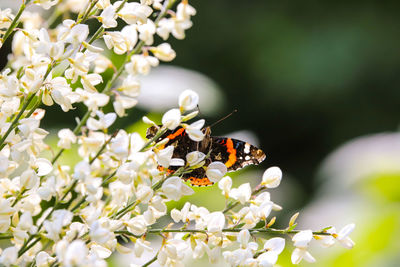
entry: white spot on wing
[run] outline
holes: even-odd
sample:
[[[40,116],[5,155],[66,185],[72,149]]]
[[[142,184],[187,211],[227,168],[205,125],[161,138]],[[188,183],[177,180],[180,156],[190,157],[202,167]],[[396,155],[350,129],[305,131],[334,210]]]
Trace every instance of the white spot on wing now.
[[[244,152],[245,154],[249,154],[250,152],[250,144],[246,142],[245,145]]]

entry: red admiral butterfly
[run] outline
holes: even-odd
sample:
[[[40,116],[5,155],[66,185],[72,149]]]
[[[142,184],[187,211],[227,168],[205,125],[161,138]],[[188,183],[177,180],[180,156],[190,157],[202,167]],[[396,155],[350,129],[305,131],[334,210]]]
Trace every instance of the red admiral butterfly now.
[[[228,172],[240,169],[248,165],[259,165],[266,157],[265,153],[260,149],[246,142],[231,138],[210,136],[210,127],[203,129],[205,136],[203,140],[199,142],[196,142],[190,139],[184,128],[179,127],[174,130],[168,130],[156,140],[158,142],[166,138],[170,139],[166,144],[159,148],[161,149],[170,145],[174,146],[173,158],[180,158],[185,160],[187,153],[194,151],[199,151],[209,155],[205,163],[202,167],[195,169],[192,172],[184,174],[182,178],[186,181],[189,180],[192,186],[206,186],[214,184],[206,177],[206,168],[211,162],[216,161],[222,162],[226,165]],[[146,138],[150,139],[154,137],[159,129],[155,125],[147,129]],[[169,174],[175,172],[179,167],[171,166],[166,170]]]

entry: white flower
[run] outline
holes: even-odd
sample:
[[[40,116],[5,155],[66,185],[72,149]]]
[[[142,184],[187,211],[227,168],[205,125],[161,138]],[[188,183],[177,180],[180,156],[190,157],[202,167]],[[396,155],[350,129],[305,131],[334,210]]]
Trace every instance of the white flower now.
[[[305,260],[308,262],[312,263],[316,261],[314,257],[304,248],[295,248],[291,256],[291,260],[293,264],[299,264],[303,258]]]
[[[47,233],[47,237],[52,240],[57,241],[61,232],[63,227],[71,223],[73,217],[73,213],[67,210],[63,209],[64,210],[55,210],[52,215],[51,220],[46,220],[43,222],[43,226],[45,229]]]
[[[98,110],[99,107],[101,107],[105,106],[108,102],[110,98],[108,95],[100,93],[95,92],[93,93],[87,91],[80,88],[79,87],[76,91],[80,96],[85,105],[87,106],[89,110],[94,111]]]
[[[101,76],[99,74],[95,73],[90,73],[92,74],[82,75],[81,78],[81,82],[85,90],[86,90],[93,93],[93,92],[97,92],[97,89],[94,87],[99,84],[103,81]]]
[[[138,26],[139,38],[140,40],[144,41],[146,45],[152,45],[154,41],[153,37],[156,32],[156,28],[154,23],[152,20],[148,19],[146,23]]]
[[[354,222],[353,224],[349,224],[342,228],[336,236],[335,234],[335,237],[339,242],[342,246],[349,249],[353,247],[355,243],[354,242],[354,241],[347,236],[354,230],[355,226]]]
[[[125,4],[122,9],[118,12],[118,16],[122,18],[127,24],[136,24],[138,21],[142,23],[145,23],[147,19],[151,14],[152,13],[152,9],[146,5],[142,5],[138,3],[132,2],[130,3],[125,3]],[[119,6],[120,5],[122,1],[119,1],[114,4],[115,6]]]
[[[128,231],[136,235],[140,236],[144,234],[147,230],[146,222],[143,216],[136,216],[125,223],[127,226]]]
[[[82,265],[85,263],[85,259],[87,255],[88,251],[88,249],[85,243],[81,240],[74,240],[68,246],[64,252],[65,253],[64,258],[63,264],[67,266],[77,266]]]
[[[261,184],[266,186],[268,188],[274,188],[278,187],[281,181],[282,177],[282,172],[279,167],[270,167],[265,171],[263,175]]]
[[[34,0],[33,3],[37,5],[39,5],[43,8],[46,9],[46,10],[51,8],[52,6],[57,4],[58,2],[58,0]]]
[[[212,233],[219,232],[221,232],[224,227],[225,223],[225,217],[223,213],[221,212],[213,212],[207,215],[207,230]]]
[[[73,177],[76,179],[84,181],[88,177],[90,176],[90,171],[91,171],[89,163],[85,161],[81,161],[75,165]]]
[[[63,128],[65,129],[61,129],[58,133],[59,140],[57,144],[57,146],[61,148],[68,149],[71,147],[71,144],[76,143],[77,138],[76,137],[74,133],[69,129],[67,128]]]
[[[31,166],[32,168],[36,169],[38,177],[39,176],[43,176],[47,175],[53,170],[53,166],[51,162],[47,159],[43,158],[36,158]]]
[[[175,38],[180,39],[184,39],[185,37],[185,30],[189,29],[192,25],[192,22],[188,19],[180,19],[176,17],[174,18],[164,18],[159,21],[157,30],[157,34],[165,40],[168,39],[170,32]]]
[[[122,92],[126,95],[131,97],[135,97],[139,96],[140,92],[140,83],[135,76],[131,75],[127,75],[127,76],[123,81],[121,86],[117,88],[117,90]]]
[[[173,130],[177,127],[178,127],[181,121],[181,114],[179,110],[180,109],[171,109],[164,114],[162,120],[162,124],[166,127],[171,130]]]
[[[0,29],[4,29],[9,27],[10,26],[13,19],[14,19],[14,15],[10,12],[12,12],[10,8],[7,8],[3,10],[0,9]]]
[[[270,199],[270,193],[268,192],[262,192],[264,193],[259,194],[252,202],[250,206],[251,209],[260,219],[265,220],[269,215],[274,206],[274,204]]]
[[[87,121],[87,125],[88,129],[95,131],[98,130],[105,130],[111,126],[115,121],[117,117],[116,113],[111,112],[106,114],[102,113],[101,111],[97,111],[96,113],[99,119],[97,120],[93,118],[89,118]]]
[[[126,96],[117,95],[113,103],[113,106],[116,113],[119,117],[122,117],[126,115],[125,110],[134,107],[138,102],[139,101],[134,98]]]
[[[185,127],[185,129],[189,136],[189,138],[196,142],[198,142],[202,141],[205,135],[202,130],[201,130],[204,125],[205,121],[204,119],[201,119]]]
[[[29,231],[33,226],[33,220],[30,212],[28,211],[26,212],[25,212],[21,215],[20,220],[18,224],[18,228],[22,230]]]
[[[194,193],[193,189],[190,188],[190,187],[183,183],[181,178],[174,176],[169,178],[163,183],[162,188],[163,193],[170,199],[177,201],[178,200],[184,195],[190,195]]]
[[[75,83],[78,79],[79,77],[87,74],[89,70],[89,62],[87,58],[86,59],[86,54],[84,54],[80,52],[78,52],[75,56],[68,58],[69,64],[70,62],[70,68],[65,71],[65,77],[68,79],[72,80],[71,83]]]
[[[104,9],[109,6],[111,5],[110,0],[99,0],[98,2],[97,0],[96,7],[100,9]]]
[[[108,229],[104,227],[101,225],[99,220],[98,220],[91,224],[89,235],[91,239],[92,240],[100,244],[105,244],[110,240],[115,238],[113,233]]]
[[[150,187],[146,185],[140,184],[137,189],[136,194],[136,198],[137,200],[142,202],[143,203],[148,203],[153,196],[153,191]]]
[[[73,108],[72,103],[78,102],[79,96],[77,93],[73,92],[67,81],[64,77],[56,77],[52,79],[45,82],[45,91],[44,89],[42,100],[44,104],[49,106],[53,105],[53,100],[62,108],[64,112],[66,112]]]
[[[191,18],[191,16],[192,16],[196,15],[196,11],[194,7],[192,7],[187,1],[183,1],[177,5],[177,18],[183,20],[187,20]]]
[[[191,90],[184,90],[179,96],[179,104],[180,108],[186,111],[187,110],[191,110],[196,108],[199,102],[199,95],[195,92]]]
[[[163,167],[168,168],[170,165],[173,154],[174,148],[173,146],[170,146],[158,151],[156,154],[158,164],[162,166]]]
[[[173,209],[171,212],[171,217],[177,224],[180,220],[181,221],[185,223],[189,220],[190,215],[191,215],[189,211],[191,204],[188,202],[187,201],[181,210],[182,211],[176,210],[178,209]]]
[[[71,20],[64,20],[63,24],[67,27],[65,29],[60,31],[58,39],[63,40],[68,43],[72,43],[76,48],[79,45],[84,41],[85,41],[89,33],[89,30],[88,25],[84,24],[75,24],[75,22]]]
[[[109,49],[113,48],[113,51],[117,54],[123,54],[127,52],[128,51],[132,50],[137,42],[138,36],[137,32],[136,27],[132,25],[128,25],[123,28],[120,32],[116,31],[112,32],[106,32],[103,36],[106,45]]]
[[[207,167],[206,174],[207,176],[210,181],[215,183],[220,181],[223,176],[225,175],[227,171],[227,167],[221,162],[213,162]]]
[[[303,230],[293,236],[292,241],[294,242],[294,246],[303,248],[307,248],[309,244],[313,237],[313,234],[311,230]]]
[[[96,255],[98,258],[103,259],[110,257],[113,251],[103,246],[99,245],[91,245],[90,250],[90,255]],[[104,262],[100,262],[102,263],[97,263],[100,265]]]
[[[43,251],[41,251],[36,255],[35,259],[36,261],[36,265],[39,267],[46,267],[51,266],[49,265],[55,261],[55,258],[50,256],[47,252]]]
[[[141,74],[146,75],[150,72],[151,68],[151,67],[155,67],[159,65],[159,60],[155,57],[147,55],[133,55],[131,58],[131,62],[127,63],[125,66],[126,71],[130,74],[132,75]]]
[[[173,60],[176,56],[176,52],[172,49],[170,44],[168,43],[163,43],[159,45],[158,46],[151,49],[151,52],[160,60],[168,62]]]
[[[330,247],[334,245],[335,244],[335,240],[334,236],[338,236],[336,234],[336,228],[334,227],[332,227],[327,230],[324,232],[332,234],[330,235],[318,235],[314,238],[319,241],[323,247]]]
[[[150,245],[152,244],[150,242],[145,240],[139,239],[137,239],[134,246],[134,253],[136,257],[141,257],[141,256],[145,250],[149,252],[153,251],[153,249]]]
[[[39,32],[39,39],[40,41],[35,44],[36,52],[42,54],[47,55],[52,58],[56,60],[60,59],[63,54],[64,50],[64,44],[62,41],[56,42],[51,42],[50,38],[46,29],[42,28],[41,28]]]
[[[117,26],[117,22],[115,18],[116,12],[115,14],[115,9],[114,7],[110,5],[104,9],[98,18],[98,19],[102,24],[104,28],[113,28]]]
[[[229,196],[236,200],[237,200],[243,205],[250,200],[251,194],[251,187],[249,183],[246,183],[241,185],[240,184],[239,188],[235,188],[230,191]]]
[[[181,238],[178,234],[174,239],[169,239],[166,243],[161,249],[158,255],[157,260],[159,264],[164,265],[169,262],[174,263],[175,266],[184,266],[182,261],[186,253],[188,248],[188,244],[183,240]]]
[[[0,198],[0,233],[3,233],[7,231],[10,225],[10,220],[11,214],[12,216],[15,211],[15,209],[11,207],[11,204],[9,199],[5,199],[1,197]]]
[[[189,165],[189,166],[202,165],[204,164],[204,160],[206,156],[204,153],[197,151],[193,151],[187,154],[186,155],[186,160]]]
[[[264,249],[266,252],[261,254],[257,259],[258,262],[260,266],[265,267],[270,267],[274,266],[278,258],[278,256],[283,250],[285,246],[285,239],[277,237],[276,238],[272,238],[267,241],[264,245]]]
[[[21,174],[20,181],[20,186],[28,189],[32,189],[38,182],[39,179],[36,173],[36,172],[31,169],[28,169]]]
[[[313,234],[311,230],[303,230],[293,236],[292,241],[294,242],[294,246],[296,246],[296,247],[292,253],[291,260],[293,264],[298,264],[303,259],[304,259],[309,262],[315,262],[315,260],[311,254],[307,251],[307,248],[309,244],[313,237]]]
[[[247,248],[248,247],[252,250],[256,250],[258,247],[257,243],[253,242],[249,242],[251,235],[248,229],[244,229],[240,231],[237,237],[237,241],[243,249]]]
[[[8,266],[16,264],[18,256],[18,248],[14,246],[10,247],[9,247],[3,250],[0,257],[0,263],[1,263],[6,266]]]
[[[224,177],[218,182],[218,187],[222,190],[222,194],[227,198],[229,197],[229,195],[232,185],[232,179],[228,176]]]
[[[130,162],[128,163],[124,163],[119,167],[117,171],[116,176],[118,179],[120,181],[125,184],[129,184],[132,183],[133,179],[135,179],[137,175],[137,169],[138,169],[135,163],[134,162]]]

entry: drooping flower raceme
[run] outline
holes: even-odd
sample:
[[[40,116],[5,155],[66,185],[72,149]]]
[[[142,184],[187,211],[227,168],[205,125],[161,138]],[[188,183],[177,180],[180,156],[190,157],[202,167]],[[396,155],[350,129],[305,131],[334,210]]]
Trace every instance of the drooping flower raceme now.
[[[8,8],[0,10],[0,45],[12,37],[12,49],[7,67],[0,76],[0,238],[7,241],[0,252],[0,264],[7,266],[105,266],[110,255],[115,252],[127,253],[132,251],[138,258],[153,253],[147,264],[157,261],[160,266],[182,266],[186,254],[191,254],[196,260],[206,254],[212,263],[223,257],[229,265],[273,266],[286,245],[282,237],[265,239],[264,233],[282,234],[297,233],[292,237],[295,247],[291,259],[295,264],[302,260],[315,261],[308,251],[308,244],[314,239],[320,240],[325,247],[337,242],[349,249],[355,244],[349,237],[355,226],[350,224],[338,232],[333,228],[314,232],[295,230],[295,222],[290,222],[287,229],[273,229],[275,218],[269,214],[282,208],[272,201],[267,190],[279,186],[283,173],[277,166],[267,169],[258,185],[253,190],[249,183],[234,186],[231,178],[225,175],[231,168],[223,159],[211,161],[209,152],[201,150],[200,144],[209,144],[210,138],[204,119],[195,119],[198,114],[199,95],[190,89],[183,91],[177,100],[177,105],[164,113],[160,122],[154,122],[144,116],[143,120],[155,129],[154,137],[146,141],[140,133],[113,129],[115,122],[137,104],[140,91],[140,75],[146,75],[162,61],[169,62],[177,56],[167,39],[171,36],[181,40],[192,25],[191,18],[197,13],[187,0],[146,0],[135,2],[121,1],[37,0],[24,2],[55,13],[43,15],[25,10],[22,4],[17,16]],[[196,191],[184,181],[193,172],[204,174],[213,183],[217,183],[226,201],[224,208],[219,210],[194,205],[189,201],[181,208],[167,209],[167,202],[191,198]],[[67,112],[78,108],[86,112],[76,122],[74,129],[64,128],[56,132],[57,141],[52,142],[48,131],[41,127],[41,122],[46,119],[45,105]],[[177,143],[166,145],[178,130],[199,147],[191,151]],[[72,155],[74,164],[61,163],[66,150]],[[162,237],[161,246],[154,244],[152,234]],[[119,54],[123,61],[115,62],[110,53]],[[135,244],[130,247],[124,245],[128,240]]]

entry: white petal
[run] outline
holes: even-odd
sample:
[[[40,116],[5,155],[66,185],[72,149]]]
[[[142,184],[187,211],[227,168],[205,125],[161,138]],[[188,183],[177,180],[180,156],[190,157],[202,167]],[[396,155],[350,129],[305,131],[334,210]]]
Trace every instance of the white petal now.
[[[221,162],[212,162],[208,167],[206,173],[207,176],[209,180],[215,183],[220,181],[222,177],[226,174],[227,170],[227,167]]]
[[[302,248],[304,248],[308,247],[309,242],[312,240],[313,236],[313,235],[311,230],[303,230],[305,231],[300,231],[300,232],[293,236],[292,241],[294,242],[294,246]]]
[[[91,251],[93,251],[99,258],[103,259],[107,258],[111,255],[112,251],[102,246],[98,245],[92,245],[91,247]]]
[[[264,172],[262,180],[262,184],[269,188],[274,188],[278,187],[281,181],[282,177],[282,172],[279,167],[270,167]]]
[[[50,161],[44,158],[37,158],[35,162],[36,167],[38,168],[37,173],[38,176],[43,176],[49,174],[52,170],[53,169],[52,165]]]
[[[278,254],[280,254],[283,250],[285,246],[285,239],[278,237],[274,238],[272,238],[267,241],[264,245],[264,249],[268,250],[269,251],[273,251]]]
[[[306,251],[306,250],[298,248],[295,248],[292,253],[291,258],[292,263],[295,264],[299,264],[303,258]]]
[[[186,90],[182,92],[179,97],[179,106],[184,110],[191,110],[197,107],[199,100],[199,95],[195,92],[191,90]]]
[[[353,223],[351,224],[349,224],[344,227],[339,231],[337,239],[340,240],[346,237],[354,230],[355,226],[355,224]]]
[[[180,109],[171,109],[164,114],[162,120],[162,124],[168,128],[168,129],[173,130],[177,127],[178,127],[181,121],[181,114],[179,110]]]

